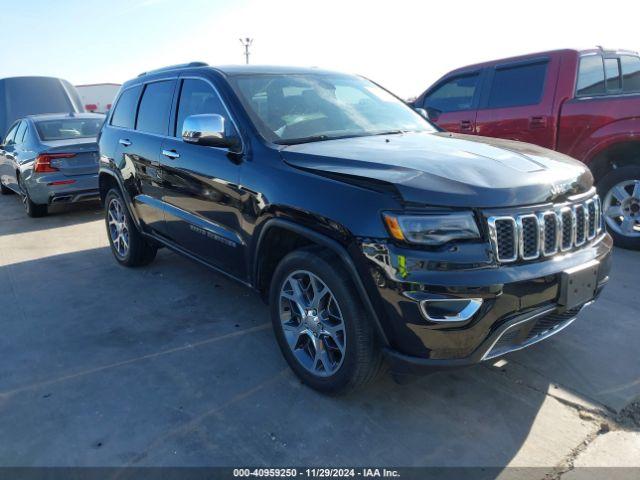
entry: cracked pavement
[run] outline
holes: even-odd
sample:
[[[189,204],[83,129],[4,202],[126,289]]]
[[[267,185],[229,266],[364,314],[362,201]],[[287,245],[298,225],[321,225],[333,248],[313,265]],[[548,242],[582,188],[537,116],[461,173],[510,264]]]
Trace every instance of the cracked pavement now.
[[[151,266],[130,271],[115,264],[108,249],[101,213],[94,204],[58,210],[43,219],[27,219],[16,196],[0,196],[0,310],[2,366],[0,377],[0,466],[303,466],[432,466],[533,467],[524,478],[582,478],[593,466],[640,466],[640,327],[640,296],[637,288],[640,252],[616,250],[611,281],[598,303],[584,311],[575,323],[553,338],[491,364],[430,375],[410,385],[398,386],[386,375],[368,389],[346,398],[323,397],[300,384],[282,359],[270,329],[267,308],[255,294],[217,274],[163,249]]]

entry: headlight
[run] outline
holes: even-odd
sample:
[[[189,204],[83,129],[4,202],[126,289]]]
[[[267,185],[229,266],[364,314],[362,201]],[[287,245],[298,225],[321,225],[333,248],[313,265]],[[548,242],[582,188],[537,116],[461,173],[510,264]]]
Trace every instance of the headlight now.
[[[415,244],[434,246],[441,245],[453,240],[472,239],[480,238],[480,234],[472,212],[456,212],[451,214],[419,215],[397,215],[390,213],[383,214],[384,220],[390,234],[397,240],[404,241]]]

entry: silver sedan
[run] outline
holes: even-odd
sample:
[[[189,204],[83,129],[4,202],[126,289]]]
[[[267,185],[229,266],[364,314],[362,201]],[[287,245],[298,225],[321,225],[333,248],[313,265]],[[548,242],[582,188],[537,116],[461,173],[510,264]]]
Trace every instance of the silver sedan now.
[[[48,206],[53,204],[77,202],[99,198],[98,181],[98,148],[96,139],[105,117],[99,114],[72,113],[70,114],[53,114],[28,116],[15,122],[0,145],[0,186],[2,195],[15,192],[21,195],[27,214],[32,217],[39,217],[47,214]]]

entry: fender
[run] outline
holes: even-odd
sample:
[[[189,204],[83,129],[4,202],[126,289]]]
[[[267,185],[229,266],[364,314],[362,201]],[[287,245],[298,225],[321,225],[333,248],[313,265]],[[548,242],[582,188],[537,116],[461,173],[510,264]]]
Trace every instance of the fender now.
[[[136,227],[138,231],[142,231],[140,221],[135,211],[132,207],[132,200],[128,192],[124,186],[122,179],[116,173],[109,169],[99,168],[99,184],[100,186],[102,176],[103,174],[108,175],[113,178],[116,182],[120,191],[123,196],[126,207],[131,217],[134,221]]]
[[[608,124],[594,131],[585,141],[590,144],[584,155],[584,162],[588,165],[601,153],[616,144],[630,142],[640,142],[640,118],[625,118],[627,119],[618,120]]]
[[[342,261],[350,276],[368,313],[373,320],[375,328],[384,347],[389,346],[389,342],[378,315],[368,295],[365,287],[359,275],[355,264],[345,248],[341,244],[327,236],[313,230],[290,221],[278,218],[272,218],[266,222],[260,232],[255,252],[259,252],[266,232],[274,227],[278,227],[289,230],[306,238],[317,244],[327,248],[334,252]],[[252,270],[253,278],[257,280],[259,267],[258,255],[254,255],[253,265]]]

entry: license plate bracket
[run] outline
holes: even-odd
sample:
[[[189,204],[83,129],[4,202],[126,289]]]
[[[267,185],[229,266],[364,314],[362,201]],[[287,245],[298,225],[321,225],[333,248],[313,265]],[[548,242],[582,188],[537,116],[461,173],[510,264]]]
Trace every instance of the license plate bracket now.
[[[586,303],[594,298],[597,286],[599,263],[596,259],[591,262],[566,270],[561,273],[560,289],[558,303],[567,310],[577,307]]]

